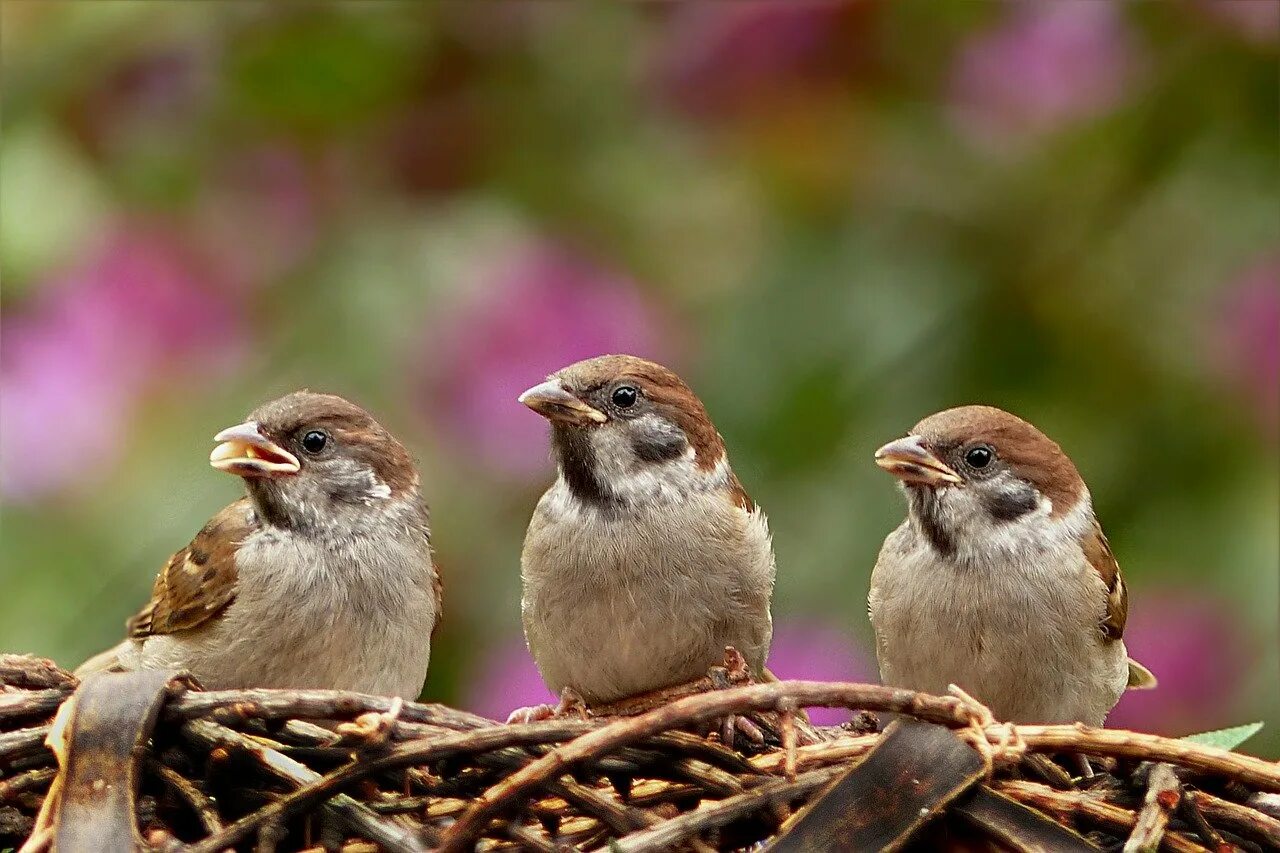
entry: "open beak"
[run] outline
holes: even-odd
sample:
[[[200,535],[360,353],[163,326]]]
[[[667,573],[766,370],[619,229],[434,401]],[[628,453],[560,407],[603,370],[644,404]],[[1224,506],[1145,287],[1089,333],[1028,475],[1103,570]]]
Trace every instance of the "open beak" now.
[[[525,390],[517,400],[534,411],[552,421],[582,426],[603,423],[607,420],[607,416],[602,412],[588,405],[566,390],[558,380],[550,380]]]
[[[244,477],[273,477],[297,473],[300,469],[299,460],[292,454],[262,435],[257,423],[250,421],[222,430],[213,439],[219,443],[210,454],[210,465],[216,469]]]
[[[931,451],[919,436],[909,435],[882,446],[875,453],[876,464],[904,482],[910,484],[937,487],[947,485],[962,485],[962,481],[955,471],[945,464]]]

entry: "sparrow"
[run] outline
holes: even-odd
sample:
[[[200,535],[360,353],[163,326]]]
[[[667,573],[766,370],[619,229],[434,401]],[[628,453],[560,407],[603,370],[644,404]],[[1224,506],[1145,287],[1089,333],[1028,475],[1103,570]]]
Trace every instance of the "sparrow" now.
[[[1123,637],[1128,607],[1126,585],[1093,509],[1090,493],[1073,463],[1057,444],[1028,422],[998,408],[965,405],[924,418],[906,436],[882,446],[875,454],[876,464],[900,480],[908,502],[908,518],[886,538],[872,574],[869,605],[882,681],[889,685],[943,694],[953,682],[987,705],[998,720],[1017,722],[1102,724],[1126,688],[1154,688],[1155,676],[1127,655]]]
[[[592,707],[698,678],[725,659],[726,646],[735,646],[755,673],[762,673],[772,634],[770,606],[776,568],[766,517],[750,499],[730,467],[724,443],[698,397],[680,377],[661,365],[629,355],[607,355],[572,364],[521,394],[518,401],[549,420],[557,478],[537,503],[522,549],[522,620],[528,647],[548,687],[557,694],[568,688]]]
[[[419,492],[419,475],[406,449],[364,410],[336,395],[299,391],[260,406],[242,423],[219,432],[209,461],[213,468],[242,477],[248,495],[219,510],[187,546],[175,553],[158,573],[150,601],[126,625],[128,639],[84,663],[76,673],[167,668],[187,670],[207,689],[262,687],[338,689],[416,699],[428,670],[431,636],[441,610],[441,587],[431,550],[427,508]]]

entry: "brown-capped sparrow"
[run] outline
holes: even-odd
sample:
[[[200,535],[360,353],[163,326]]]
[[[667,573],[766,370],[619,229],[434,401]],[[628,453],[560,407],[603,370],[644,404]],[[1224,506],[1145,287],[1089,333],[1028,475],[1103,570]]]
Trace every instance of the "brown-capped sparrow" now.
[[[735,646],[755,673],[762,673],[772,634],[770,607],[775,572],[773,551],[765,516],[751,501],[729,466],[725,445],[696,394],[670,369],[633,356],[608,355],[570,365],[523,393],[518,400],[549,420],[558,478],[540,499],[528,529],[522,553],[523,623],[528,646],[546,683],[555,692],[569,688],[593,706],[699,678],[724,660],[726,646]]]
[[[1079,722],[1100,726],[1125,689],[1155,687],[1153,674],[1127,656],[1123,635],[1127,612],[1127,588],[1094,513],[1088,488],[1061,448],[1028,422],[992,406],[968,406],[944,411],[922,420],[905,436],[878,449],[875,462],[902,482],[908,501],[908,518],[886,538],[872,576],[869,603],[882,679],[886,684],[943,694],[952,682],[987,705],[998,720],[1017,722]]]
[[[441,589],[430,546],[427,508],[419,493],[419,475],[406,449],[363,409],[337,396],[300,391],[261,406],[243,423],[216,434],[210,465],[243,478],[248,495],[219,511],[186,547],[174,554],[157,576],[150,602],[127,623],[128,640],[84,663],[78,671],[185,668],[208,689],[247,687],[324,688],[417,698],[426,677],[432,632],[441,610]]]

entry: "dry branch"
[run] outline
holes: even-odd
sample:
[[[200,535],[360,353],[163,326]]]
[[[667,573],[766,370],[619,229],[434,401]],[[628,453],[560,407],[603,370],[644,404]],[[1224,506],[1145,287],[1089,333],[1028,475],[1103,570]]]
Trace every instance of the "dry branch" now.
[[[1280,847],[1280,820],[1245,803],[1280,789],[1280,766],[1248,755],[1141,733],[1070,726],[1004,726],[970,700],[860,684],[795,681],[753,685],[707,679],[632,702],[633,716],[556,719],[510,726],[442,706],[328,691],[199,691],[178,686],[165,696],[149,748],[138,757],[138,826],[151,843],[169,850],[302,849],[321,843],[349,850],[558,851],[609,848],[638,853],[683,847],[704,853],[778,840],[805,822],[821,836],[823,815],[870,809],[864,823],[903,826],[902,834],[928,844],[931,832],[968,831],[1017,849],[1020,839],[1057,838],[1088,850],[1090,843],[1061,824],[1114,847],[1191,851],[1252,844],[1264,849]],[[811,729],[798,712],[818,706],[893,713],[930,723],[919,730],[954,729],[961,753],[975,747],[981,772],[960,774],[923,823],[890,814],[896,805],[856,794],[863,782],[843,788],[849,801],[834,809],[806,808],[836,792],[842,779],[889,739],[866,729]],[[45,662],[0,655],[0,848],[21,845],[60,770],[44,743],[53,713],[75,688],[75,680]],[[1086,786],[1070,778],[1071,756],[1103,757],[1110,774]],[[916,766],[908,751],[893,759],[918,777],[937,769]],[[749,722],[728,728],[736,743],[721,742],[729,717]],[[755,729],[763,744],[742,735]]]

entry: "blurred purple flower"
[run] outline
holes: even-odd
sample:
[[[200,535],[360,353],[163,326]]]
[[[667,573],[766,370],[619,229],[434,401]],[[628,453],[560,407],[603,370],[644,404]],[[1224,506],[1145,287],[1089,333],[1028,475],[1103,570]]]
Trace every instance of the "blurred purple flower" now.
[[[851,681],[879,683],[877,666],[856,644],[850,634],[837,628],[808,620],[801,622],[786,622],[775,625],[768,663],[770,669],[779,679],[797,679],[831,681]],[[851,713],[842,709],[815,709],[809,711],[813,723],[820,725],[837,725],[849,719]]]
[[[210,290],[206,268],[161,234],[123,231],[110,239],[82,265],[43,286],[33,301],[22,309],[7,311],[0,324],[0,494],[10,500],[35,501],[102,472],[127,443],[122,439],[135,398],[153,377],[182,368],[184,360],[199,354],[203,367],[225,365],[227,358],[237,352],[240,342],[231,308]]]
[[[866,56],[859,44],[872,3],[852,3],[821,0],[782,3],[756,0],[752,2],[679,4],[674,7],[654,65],[658,87],[675,106],[694,115],[719,117],[749,111],[769,113],[773,104],[793,93],[846,76],[864,63]]]
[[[1006,17],[994,28],[971,37],[961,49],[952,71],[951,88],[952,114],[961,131],[976,142],[996,145],[1061,128],[1071,123],[1101,114],[1121,102],[1136,65],[1132,40],[1122,18],[1121,4],[1083,0],[1058,0],[1054,2],[1006,3]]]
[[[525,644],[523,637],[513,637],[492,647],[476,669],[477,676],[470,680],[463,708],[494,720],[505,720],[510,712],[518,708],[547,703],[554,704],[557,700],[545,685]]]
[[[1228,290],[1217,341],[1220,362],[1228,381],[1253,403],[1265,431],[1273,434],[1280,425],[1280,252],[1254,263]]]
[[[1107,720],[1107,726],[1138,729],[1172,735],[1181,735],[1243,722],[1233,717],[1233,705],[1248,664],[1250,646],[1228,604],[1208,599],[1201,590],[1147,595],[1130,614],[1124,635],[1129,654],[1152,670],[1160,682],[1155,690],[1127,692]]]
[[[284,145],[265,145],[227,157],[215,189],[200,210],[199,229],[211,251],[222,259],[226,282],[238,288],[260,287],[280,276],[305,259],[314,246],[319,229],[320,202],[329,182],[324,167],[315,168],[298,151]]]
[[[482,274],[480,291],[456,316],[446,317],[434,334],[425,361],[431,373],[422,408],[430,416],[441,418],[445,429],[487,463],[518,475],[528,475],[546,467],[546,422],[529,412],[521,413],[515,401],[521,392],[550,373],[577,360],[605,353],[624,352],[664,360],[663,322],[633,281],[566,250],[544,243],[517,247]]]
[[[1234,32],[1245,40],[1261,44],[1274,44],[1280,37],[1280,4],[1271,0],[1195,0],[1194,5],[1206,15]]]
[[[780,678],[858,681],[877,681],[875,666],[859,650],[849,635],[837,629],[807,622],[776,625],[768,666]],[[472,683],[465,707],[486,717],[502,720],[515,708],[556,701],[543,682],[521,637],[513,639],[494,647],[477,669],[479,675]],[[849,718],[848,712],[837,709],[812,709],[811,718],[819,725],[835,725]]]

